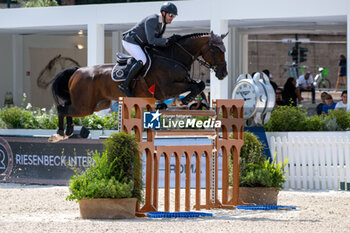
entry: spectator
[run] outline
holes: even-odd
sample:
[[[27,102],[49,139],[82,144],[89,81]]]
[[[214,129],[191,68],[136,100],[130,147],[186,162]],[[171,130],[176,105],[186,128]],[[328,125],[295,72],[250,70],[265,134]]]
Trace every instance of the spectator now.
[[[344,55],[340,55],[340,59],[338,63],[338,76],[335,89],[334,92],[336,92],[339,88],[339,86],[340,84],[342,80],[345,86],[346,86],[347,73],[346,66],[346,57]]]
[[[347,92],[346,90],[342,92],[341,97],[342,100],[338,102],[337,103],[335,107],[335,109],[341,109],[346,110],[347,106]]]
[[[276,99],[275,106],[281,106],[285,105],[285,101],[283,99],[283,89],[278,87],[277,88],[275,91]]]
[[[272,78],[272,76],[269,70],[266,69],[261,72],[265,73],[269,78],[270,84],[271,84],[275,92],[276,92],[277,87],[278,88],[277,84],[273,81],[271,80]]]
[[[176,106],[181,105],[178,103],[182,101],[178,101],[180,100],[180,96],[178,94],[177,97],[176,95],[171,103],[171,106]]]
[[[325,99],[326,95],[328,95],[328,93],[326,92],[322,92],[321,95],[321,100],[322,102],[317,105],[316,110],[318,115],[321,115],[322,113],[323,105],[326,104]]]
[[[334,110],[335,108],[336,103],[333,100],[332,96],[329,94],[328,93],[325,97],[325,103],[327,103],[323,105],[322,114],[324,114],[328,115],[329,110]]]
[[[296,87],[296,79],[293,77],[289,77],[291,78],[288,78],[284,86],[283,97],[284,100],[286,105],[298,106],[297,105],[297,100],[299,101],[303,100],[298,89]]]
[[[313,78],[309,71],[305,73],[305,74],[300,76],[298,79],[297,86],[299,90],[300,94],[301,93],[305,91],[312,92],[312,103],[315,104],[315,89],[313,85]]]
[[[196,99],[197,102],[190,105],[189,108],[191,110],[203,110],[203,109],[207,110],[209,109],[207,100],[205,95],[203,91],[202,93],[197,96]]]
[[[208,93],[207,101],[208,107],[211,106],[211,101],[210,94],[210,90]]]

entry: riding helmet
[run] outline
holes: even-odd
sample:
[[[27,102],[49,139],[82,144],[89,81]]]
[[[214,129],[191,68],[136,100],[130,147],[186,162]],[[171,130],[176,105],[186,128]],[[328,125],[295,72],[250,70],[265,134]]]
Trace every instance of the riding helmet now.
[[[161,7],[160,12],[165,11],[166,13],[170,13],[176,15],[177,15],[177,7],[175,6],[176,5],[170,2],[165,2]]]

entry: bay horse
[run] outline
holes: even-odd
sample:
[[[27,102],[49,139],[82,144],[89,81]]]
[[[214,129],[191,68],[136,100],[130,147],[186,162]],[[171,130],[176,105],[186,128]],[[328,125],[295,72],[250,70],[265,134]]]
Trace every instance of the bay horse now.
[[[144,79],[144,84],[140,81],[134,80],[131,86],[134,86],[134,95],[137,97],[150,97],[149,87],[155,87],[154,92],[154,98],[161,101],[181,94],[190,91],[190,93],[181,100],[184,104],[188,103],[204,90],[205,86],[204,81],[196,82],[190,78],[190,70],[194,61],[201,55],[204,61],[199,62],[214,70],[216,77],[220,80],[224,79],[227,75],[227,65],[225,59],[225,47],[222,39],[228,34],[219,36],[212,33],[196,33],[183,36],[176,42],[170,46],[166,47],[157,47],[152,49],[152,64]],[[57,134],[52,135],[48,141],[53,142],[65,139],[73,134],[72,117],[82,117],[90,115],[94,112],[109,108],[112,100],[116,100],[125,95],[119,91],[118,86],[122,82],[116,82],[111,79],[111,74],[114,64],[105,64],[81,68],[77,67],[69,68],[57,74],[52,84],[52,92],[57,106],[58,116],[58,127]],[[64,117],[66,117],[66,131],[64,134]]]

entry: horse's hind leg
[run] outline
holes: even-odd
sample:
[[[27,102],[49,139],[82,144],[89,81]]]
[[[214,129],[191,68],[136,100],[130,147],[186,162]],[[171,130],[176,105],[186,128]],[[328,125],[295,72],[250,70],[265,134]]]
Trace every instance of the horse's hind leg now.
[[[57,105],[58,117],[58,127],[57,134],[61,135],[59,136],[64,136],[64,116],[62,112],[62,108],[63,108],[60,104],[58,107]]]
[[[66,103],[64,106],[60,105],[57,107],[58,115],[58,124],[59,128],[57,132],[60,136],[71,136],[73,133],[74,128],[73,123],[72,117],[68,115],[67,114],[67,110],[70,105],[66,105]],[[66,131],[64,134],[64,117],[66,117]]]
[[[50,142],[57,142],[69,138],[65,136],[64,131],[64,119],[65,115],[62,112],[62,111],[64,107],[62,105],[58,105],[57,107],[58,119],[58,127],[57,134],[53,134],[48,140]]]
[[[74,128],[73,124],[73,120],[71,116],[66,116],[66,130],[65,134],[68,136],[72,136],[73,134]]]
[[[68,111],[69,106],[71,106],[71,101],[69,100],[70,101],[66,101],[63,108],[62,109],[62,113],[65,114],[66,118],[66,130],[65,135],[69,137],[70,136],[74,135],[73,134],[74,129],[72,116],[71,116],[67,114],[67,109]]]
[[[182,99],[181,100],[184,105],[185,105],[189,104],[193,99],[205,89],[205,83],[203,81],[197,82],[192,82],[190,85],[190,89],[189,87],[190,93]]]

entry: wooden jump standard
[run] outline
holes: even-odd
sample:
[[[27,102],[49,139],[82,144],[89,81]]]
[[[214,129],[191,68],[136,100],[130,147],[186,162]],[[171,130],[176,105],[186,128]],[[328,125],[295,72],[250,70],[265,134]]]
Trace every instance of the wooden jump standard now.
[[[213,101],[213,106],[214,110],[201,110],[203,111],[189,110],[161,111],[162,115],[189,116],[210,116],[221,121],[221,128],[214,130],[167,130],[165,133],[160,130],[145,129],[147,135],[146,140],[142,140],[143,124],[143,111],[155,111],[155,104],[156,100],[152,98],[120,98],[119,103],[119,129],[123,129],[127,133],[134,131],[138,140],[140,150],[146,153],[146,175],[145,204],[137,211],[140,213],[158,211],[159,160],[163,153],[165,161],[165,190],[164,211],[169,211],[170,201],[170,159],[173,154],[175,157],[175,211],[180,211],[180,176],[181,156],[185,154],[186,162],[185,210],[190,212],[191,206],[190,200],[191,178],[191,156],[194,154],[196,158],[196,199],[194,209],[198,210],[202,208],[208,209],[215,208],[225,208],[234,209],[236,205],[244,204],[239,197],[239,156],[241,148],[243,144],[243,130],[244,126],[243,111],[243,100],[220,100]],[[154,140],[156,135],[180,135],[205,135],[211,137],[212,141],[212,145],[189,145],[167,146],[154,146]],[[206,174],[205,173],[206,187],[206,197],[205,204],[201,206],[201,163],[203,153],[205,154]],[[217,153],[221,149],[222,153],[222,201],[218,200],[218,158]],[[229,162],[230,150],[233,155],[232,167],[233,195],[232,199],[228,200],[229,176]],[[131,110],[135,108],[135,117],[131,119]],[[232,130],[233,138],[230,138],[230,130]]]

